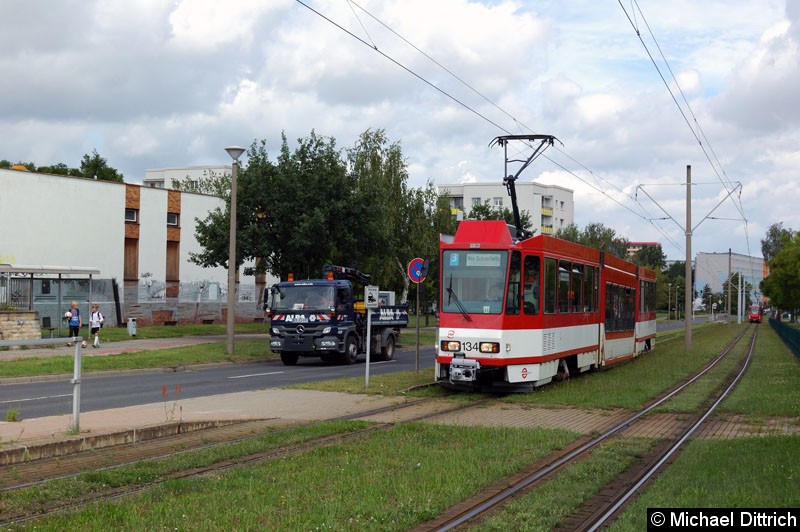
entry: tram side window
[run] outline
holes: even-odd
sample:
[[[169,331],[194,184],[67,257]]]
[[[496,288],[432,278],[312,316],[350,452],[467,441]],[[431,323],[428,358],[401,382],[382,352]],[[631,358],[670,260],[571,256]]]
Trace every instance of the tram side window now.
[[[524,264],[524,279],[523,302],[524,314],[537,314],[539,309],[539,296],[540,258],[537,256],[530,255],[525,257]]]
[[[571,305],[570,288],[570,283],[571,265],[569,261],[560,260],[559,265],[559,279],[558,302],[559,313],[569,313]]]
[[[508,287],[506,301],[506,314],[519,314],[520,310],[520,289],[521,271],[522,263],[520,251],[514,251],[511,258]]]
[[[556,260],[552,258],[545,258],[544,292],[545,299],[544,302],[544,312],[547,314],[554,314],[556,311],[556,300],[558,281],[558,270]]]
[[[583,283],[584,265],[573,263],[571,278],[572,312],[577,312],[575,313],[583,312],[583,300],[584,296],[583,289]]]
[[[633,330],[635,326],[635,302],[636,294],[634,288],[606,283],[605,324],[607,331],[616,331]]]
[[[596,311],[596,291],[594,278],[595,268],[588,265],[585,269],[585,273],[583,287],[584,298],[583,303],[583,312],[592,312]]]

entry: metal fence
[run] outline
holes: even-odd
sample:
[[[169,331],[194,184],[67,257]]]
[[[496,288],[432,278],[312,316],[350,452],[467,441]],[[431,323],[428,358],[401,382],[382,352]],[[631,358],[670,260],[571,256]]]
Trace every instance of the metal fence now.
[[[769,318],[769,323],[779,336],[787,345],[796,357],[800,357],[800,329],[788,323],[773,318]]]

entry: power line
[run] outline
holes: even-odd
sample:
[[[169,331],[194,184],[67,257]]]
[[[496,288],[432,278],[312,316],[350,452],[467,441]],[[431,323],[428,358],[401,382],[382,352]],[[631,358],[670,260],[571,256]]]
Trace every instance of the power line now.
[[[339,29],[380,54],[384,57],[423,82],[493,126],[504,132],[511,134],[509,130],[495,122],[454,96],[450,94],[378,48],[367,31],[360,19],[356,16],[357,20],[372,43],[368,43],[364,40],[320,12],[314,9],[301,0],[297,2]],[[533,129],[521,122],[515,117],[496,104],[466,81],[383,22],[353,0],[347,0],[350,7],[355,6],[419,53],[424,56],[509,118],[517,125],[535,134]],[[645,214],[638,213],[603,190],[547,155],[543,156],[554,165],[571,175],[588,186],[602,194],[630,212],[635,216],[648,222],[668,240],[680,249],[679,245],[672,239]],[[630,195],[603,178],[597,175],[581,163],[562,150],[555,148],[563,155],[583,168],[593,177],[601,180],[633,201],[644,212],[643,206],[634,200]]]

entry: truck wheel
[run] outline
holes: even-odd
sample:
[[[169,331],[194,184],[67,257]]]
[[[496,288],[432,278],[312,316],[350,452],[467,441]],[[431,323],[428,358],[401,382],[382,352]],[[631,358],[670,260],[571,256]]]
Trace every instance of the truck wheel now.
[[[358,345],[356,337],[353,334],[347,337],[345,348],[345,351],[343,355],[343,359],[344,363],[349,365],[357,362],[358,354]]]
[[[387,339],[385,346],[381,348],[381,359],[385,361],[390,361],[394,359],[395,351],[395,341],[394,336],[390,335]]]
[[[295,354],[287,353],[281,353],[280,357],[284,365],[288,366],[292,366],[296,365],[298,361],[299,355]]]

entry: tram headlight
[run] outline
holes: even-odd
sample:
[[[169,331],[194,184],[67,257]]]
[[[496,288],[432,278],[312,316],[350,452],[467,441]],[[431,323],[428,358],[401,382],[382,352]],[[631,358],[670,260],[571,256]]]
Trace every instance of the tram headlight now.
[[[440,345],[442,351],[446,351],[453,352],[461,350],[461,341],[456,341],[448,340],[446,341],[441,341]]]
[[[499,353],[500,349],[499,348],[499,342],[481,342],[479,346],[480,353]]]

